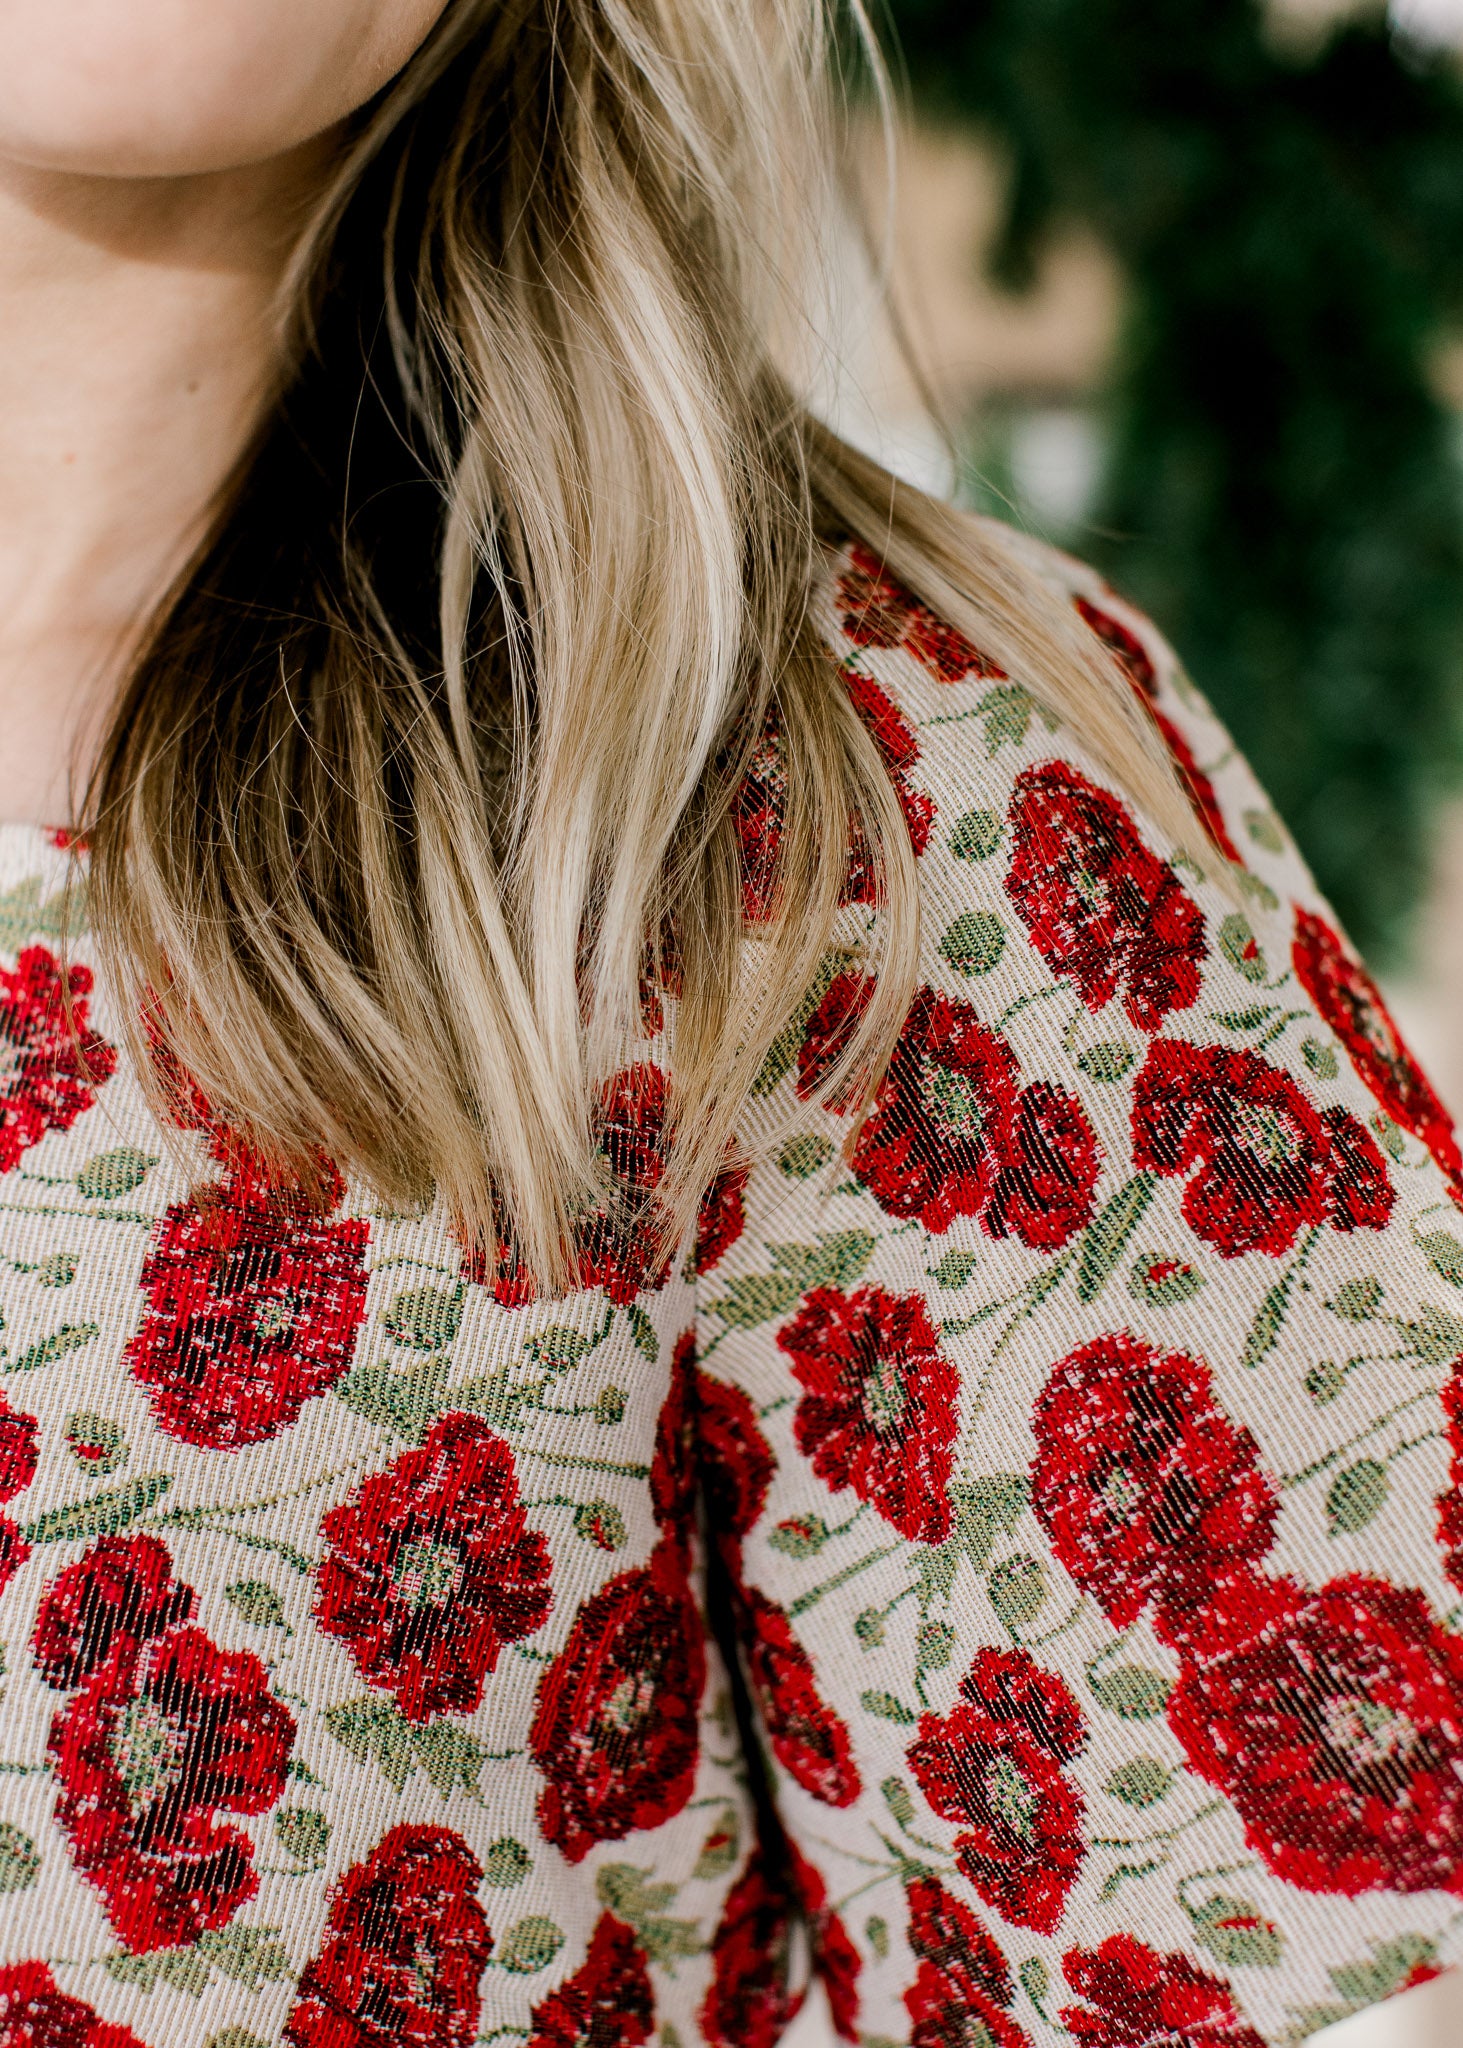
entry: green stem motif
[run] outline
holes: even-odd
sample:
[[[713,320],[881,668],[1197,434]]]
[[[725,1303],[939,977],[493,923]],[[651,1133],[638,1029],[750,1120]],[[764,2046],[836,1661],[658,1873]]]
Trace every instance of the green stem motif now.
[[[530,1457],[559,1468],[584,1470],[609,1475],[626,1477],[636,1480],[644,1480],[649,1477],[650,1467],[644,1464],[614,1461],[577,1454],[557,1452],[520,1445],[517,1455],[521,1457]]]
[[[826,1595],[837,1590],[864,1571],[897,1554],[905,1547],[900,1541],[869,1553],[846,1566],[826,1580],[797,1597],[788,1608],[790,1617],[796,1617],[806,1612]]]
[[[1413,1406],[1434,1402],[1437,1397],[1434,1389],[1426,1389],[1398,1404],[1363,1430],[1320,1458],[1293,1474],[1282,1475],[1280,1482],[1282,1488],[1290,1488],[1304,1483],[1327,1470],[1339,1460],[1372,1437]]]
[[[1135,1837],[1091,1837],[1089,1847],[1129,1850],[1170,1842],[1185,1831],[1224,1809],[1225,1801],[1215,1798],[1187,1818],[1168,1827]]]

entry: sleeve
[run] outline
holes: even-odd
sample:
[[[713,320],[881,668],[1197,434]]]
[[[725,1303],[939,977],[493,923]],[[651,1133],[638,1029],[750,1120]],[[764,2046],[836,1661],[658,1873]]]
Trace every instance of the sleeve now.
[[[788,1043],[767,1101],[795,1123],[747,1182],[743,1233],[704,1262],[698,1309],[700,1446],[708,1520],[729,1579],[746,1679],[786,1852],[840,2037],[872,2047],[1280,2048],[1444,1968],[1463,1954],[1463,1169],[1451,1123],[1243,762],[1150,628],[1075,565],[1047,565],[1155,710],[1195,804],[1194,848],[1170,845],[1034,695],[935,619],[855,546],[830,586],[827,628],[899,782],[923,872],[923,976],[875,1107],[851,1146],[843,1118],[810,1105],[821,1052],[859,989],[835,962]],[[708,2029],[752,1963],[731,1923],[718,1939]]]

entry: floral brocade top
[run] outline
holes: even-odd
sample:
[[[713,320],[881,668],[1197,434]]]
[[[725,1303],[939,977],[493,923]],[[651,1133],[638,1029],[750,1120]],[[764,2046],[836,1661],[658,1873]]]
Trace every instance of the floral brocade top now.
[[[875,1107],[854,1142],[817,1082],[859,1002],[867,877],[849,874],[848,931],[759,1073],[738,1159],[708,1192],[694,1251],[655,1270],[606,1215],[583,1222],[579,1292],[540,1301],[511,1258],[466,1260],[440,1213],[394,1214],[337,1178],[322,1208],[272,1186],[195,1089],[176,1088],[178,1131],[153,1123],[69,907],[85,892],[80,857],[35,829],[0,827],[0,2048],[772,2048],[818,1970],[841,2038],[883,2048],[1250,2048],[1292,2043],[1463,1956],[1463,1169],[1453,1128],[1262,795],[1166,648],[1097,580],[1055,556],[1035,556],[1152,707],[1194,800],[1192,843],[1168,844],[1041,701],[850,548],[817,594],[824,628],[896,782],[923,876],[923,976]],[[653,992],[638,1055],[606,1088],[606,1166],[653,1202],[673,1067],[674,993]],[[780,815],[779,735],[768,730],[738,805],[749,920],[761,917]]]

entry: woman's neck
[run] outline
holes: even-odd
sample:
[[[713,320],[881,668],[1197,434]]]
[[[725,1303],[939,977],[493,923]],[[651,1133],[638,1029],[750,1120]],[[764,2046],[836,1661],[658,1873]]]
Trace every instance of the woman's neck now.
[[[315,146],[267,164],[199,178],[131,181],[66,177],[0,165],[0,819],[63,822],[147,615],[185,560],[268,395],[274,352],[273,307],[294,229],[323,170],[325,151]]]

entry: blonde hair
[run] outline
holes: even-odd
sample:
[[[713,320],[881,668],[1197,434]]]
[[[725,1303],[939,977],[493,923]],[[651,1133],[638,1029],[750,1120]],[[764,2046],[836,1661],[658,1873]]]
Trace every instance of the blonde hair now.
[[[873,1087],[896,1037],[914,979],[919,921],[914,858],[895,790],[808,613],[823,543],[860,534],[916,593],[1043,693],[1117,771],[1163,808],[1177,802],[1141,715],[1095,640],[997,535],[899,483],[808,415],[776,364],[805,228],[816,228],[831,163],[829,49],[838,29],[822,0],[456,0],[403,74],[358,120],[292,266],[279,394],[200,554],[169,602],[119,709],[89,801],[95,919],[111,974],[135,1015],[139,1063],[156,1040],[279,1168],[307,1176],[322,1151],[400,1204],[438,1190],[469,1241],[505,1236],[544,1285],[570,1280],[575,1218],[608,1199],[599,1145],[602,1087],[638,1030],[644,970],[673,939],[682,991],[675,1019],[675,1106],[655,1226],[678,1241],[735,1135],[755,1075],[831,946],[852,834],[878,880],[862,956],[876,989],[826,1087],[838,1099]],[[732,799],[769,714],[778,724],[787,795],[770,922],[746,932]]]

